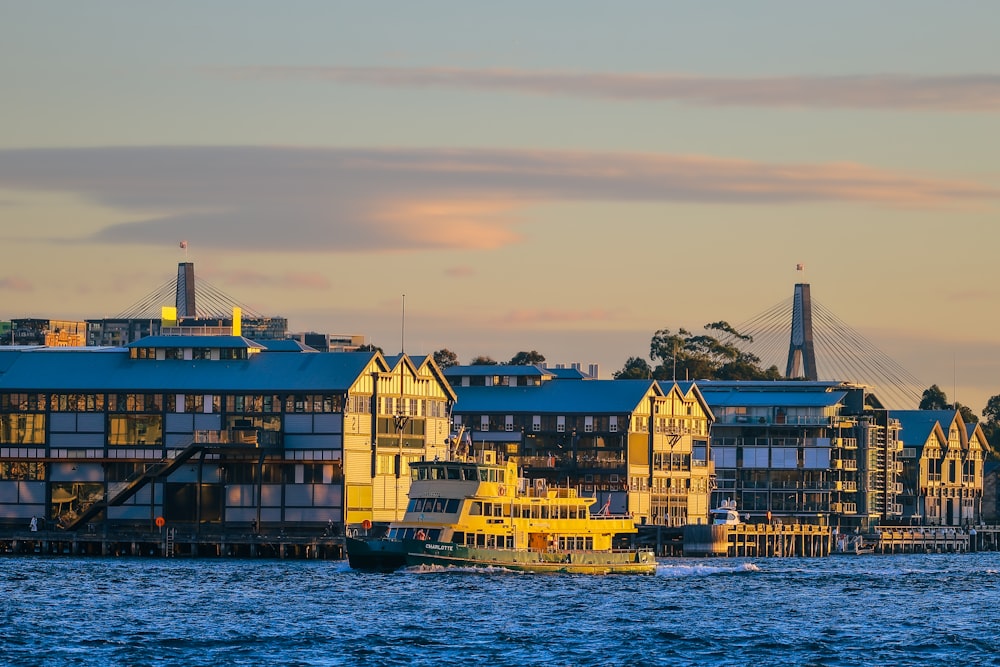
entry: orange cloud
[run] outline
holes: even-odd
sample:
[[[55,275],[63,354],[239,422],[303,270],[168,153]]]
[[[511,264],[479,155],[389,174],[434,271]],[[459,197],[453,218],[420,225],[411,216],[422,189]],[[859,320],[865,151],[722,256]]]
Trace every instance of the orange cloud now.
[[[994,112],[1000,109],[1000,74],[931,76],[887,74],[881,75],[743,77],[715,77],[670,73],[634,74],[500,69],[340,67],[294,66],[227,68],[225,74],[245,78],[308,79],[363,85],[455,88],[481,90],[502,90],[526,94],[623,100],[670,101],[693,105],[758,107],[887,109],[942,112]]]
[[[478,249],[495,249],[519,242],[521,237],[509,229],[513,222],[507,214],[519,204],[511,200],[492,199],[484,196],[482,199],[445,200],[429,201],[423,200],[401,201],[381,206],[371,217],[385,225],[386,234],[397,236],[411,246],[429,246],[443,248]]]

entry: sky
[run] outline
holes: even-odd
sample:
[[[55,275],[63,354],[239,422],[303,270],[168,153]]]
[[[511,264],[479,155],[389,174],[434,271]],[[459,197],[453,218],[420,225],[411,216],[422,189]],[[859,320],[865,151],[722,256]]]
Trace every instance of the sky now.
[[[520,351],[538,350],[549,364],[596,363],[606,379],[632,356],[647,357],[657,329],[700,331],[710,321],[746,322],[792,295],[796,282],[809,282],[813,298],[919,379],[979,412],[1000,387],[1000,115],[1000,4],[970,0],[807,3],[794,1],[644,2],[191,2],[0,2],[0,318],[76,319],[117,316],[175,276],[177,262],[193,261],[197,277],[263,314],[287,317],[290,330],[357,334],[391,354],[453,350],[463,364],[482,354],[504,362]]]

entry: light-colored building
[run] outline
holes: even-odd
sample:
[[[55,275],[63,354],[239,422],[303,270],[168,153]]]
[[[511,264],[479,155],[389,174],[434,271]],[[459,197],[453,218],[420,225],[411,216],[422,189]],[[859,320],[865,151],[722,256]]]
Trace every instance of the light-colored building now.
[[[393,520],[404,506],[409,485],[408,462],[446,452],[453,393],[430,357],[385,357],[377,352],[320,353],[293,346],[268,347],[239,335],[183,336],[148,336],[123,348],[0,348],[0,524],[25,525],[33,515],[67,527],[106,522],[112,525],[147,525],[162,516],[173,525],[274,526],[291,531]]]
[[[890,413],[902,425],[901,478],[901,498],[904,521],[917,525],[967,526],[980,523],[983,517],[982,501],[984,492],[984,459],[989,446],[980,424],[965,424],[958,410],[918,410],[900,411],[894,410]]]
[[[740,512],[757,520],[778,519],[785,521],[861,528],[898,521],[903,514],[899,501],[898,424],[864,386],[832,381],[699,381],[698,386],[715,416],[711,441],[716,478],[712,504],[717,507],[725,500],[736,500]]]
[[[491,449],[519,459],[526,477],[561,486],[568,485],[597,498],[597,508],[607,504],[610,512],[631,512],[639,523],[675,526],[707,521],[712,470],[708,454],[708,441],[713,415],[694,382],[664,384],[643,380],[592,380],[578,369],[495,365],[491,366],[455,366],[444,371],[457,396],[453,419],[455,428],[464,430],[476,450]]]

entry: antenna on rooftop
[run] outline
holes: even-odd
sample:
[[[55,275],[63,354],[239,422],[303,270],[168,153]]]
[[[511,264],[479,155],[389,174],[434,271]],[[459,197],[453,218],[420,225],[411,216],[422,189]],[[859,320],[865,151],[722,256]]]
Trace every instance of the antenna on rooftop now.
[[[404,354],[405,348],[405,292],[402,296],[401,326],[401,350],[400,355]]]

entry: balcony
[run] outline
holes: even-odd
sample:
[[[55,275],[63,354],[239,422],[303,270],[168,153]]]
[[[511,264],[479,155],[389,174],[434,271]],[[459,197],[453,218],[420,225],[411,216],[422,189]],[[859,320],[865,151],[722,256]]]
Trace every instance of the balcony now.
[[[846,514],[856,514],[857,512],[856,503],[839,502],[835,503],[831,503],[831,511],[835,513]]]

